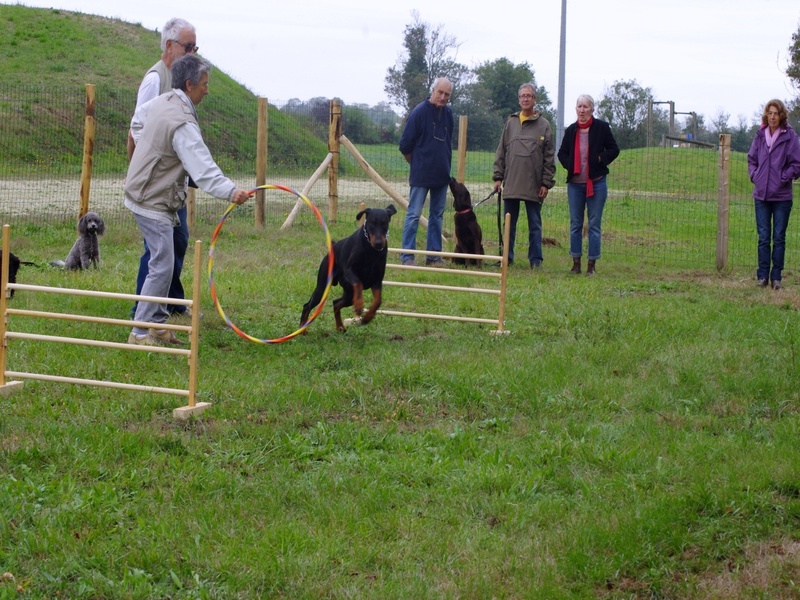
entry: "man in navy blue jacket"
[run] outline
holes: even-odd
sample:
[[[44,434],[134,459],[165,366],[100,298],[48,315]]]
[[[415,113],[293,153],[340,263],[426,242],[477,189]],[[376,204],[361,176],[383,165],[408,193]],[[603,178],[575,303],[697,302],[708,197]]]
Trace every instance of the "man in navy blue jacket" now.
[[[452,153],[452,135],[454,127],[454,118],[451,109],[448,105],[453,87],[448,78],[440,77],[435,80],[429,97],[414,108],[409,115],[399,145],[400,151],[410,165],[409,183],[410,187],[409,202],[402,235],[402,249],[416,249],[416,235],[426,195],[430,194],[429,214],[426,250],[440,252],[442,248],[442,223],[450,177]],[[441,266],[445,262],[439,257],[428,257],[425,264],[429,266]],[[414,265],[414,254],[401,254],[402,265]]]

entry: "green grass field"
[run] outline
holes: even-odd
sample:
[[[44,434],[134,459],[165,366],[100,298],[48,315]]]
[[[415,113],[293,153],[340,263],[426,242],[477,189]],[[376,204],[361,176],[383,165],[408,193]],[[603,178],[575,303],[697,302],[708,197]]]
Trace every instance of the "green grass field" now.
[[[330,305],[303,335],[285,344],[253,344],[231,332],[212,306],[206,271],[201,270],[198,400],[213,405],[200,416],[181,422],[171,416],[184,397],[32,380],[0,399],[0,598],[46,599],[416,598],[800,599],[800,504],[798,374],[800,295],[794,266],[800,229],[790,225],[784,291],[761,290],[754,283],[755,233],[744,155],[733,153],[730,168],[730,269],[715,271],[718,154],[696,150],[652,148],[624,151],[612,167],[598,277],[571,276],[563,171],[543,210],[546,237],[544,268],[531,272],[523,259],[510,269],[504,336],[489,325],[379,316],[369,325],[336,334]],[[13,221],[11,249],[37,265],[65,256],[74,240],[75,194],[66,193],[64,179],[79,179],[82,122],[65,126],[62,104],[81,114],[85,82],[98,84],[98,138],[95,172],[111,182],[91,189],[109,207],[101,270],[70,274],[45,266],[23,266],[18,279],[24,284],[132,293],[142,240],[118,199],[124,171],[124,131],[140,76],[156,57],[157,35],[136,25],[63,11],[3,5],[0,62],[9,94],[0,101],[0,135],[8,144],[4,209],[31,213]],[[229,217],[216,248],[214,277],[224,311],[246,333],[267,340],[295,331],[325,249],[319,227],[307,210],[289,230],[280,230],[288,205],[281,200],[262,231],[254,229],[250,205]],[[189,385],[186,358],[38,341],[7,339],[7,370],[175,388]],[[214,92],[203,105],[204,132],[223,166],[244,182],[252,178],[255,97],[224,74],[214,72]],[[270,114],[270,182],[310,175],[325,155],[325,145],[273,107]],[[495,296],[385,287],[384,309],[479,317],[498,314]],[[131,308],[126,301],[19,291],[10,307],[126,319]],[[9,315],[11,331],[125,342],[128,328]],[[385,195],[341,187],[339,216],[329,221],[334,239],[350,234],[359,201],[385,205]],[[394,145],[358,147],[375,170],[392,182],[406,181],[408,168]],[[477,202],[489,191],[493,153],[469,153],[465,178]],[[194,238],[207,243],[224,206],[202,200]],[[488,252],[498,253],[494,207],[488,203],[478,210]],[[455,268],[433,282],[470,288],[482,283]],[[76,93],[53,100],[41,91],[72,85]],[[354,161],[341,153],[347,179],[362,177]],[[516,252],[524,255],[526,227],[521,219]],[[327,216],[326,191],[313,196]],[[183,283],[190,290],[194,277],[188,264]],[[392,230],[397,244],[400,213]]]
[[[673,272],[608,256],[596,278],[567,275],[568,265],[547,260],[542,271],[510,268],[505,337],[491,335],[492,326],[380,316],[370,325],[335,334],[330,305],[304,335],[281,345],[252,344],[230,332],[212,306],[203,272],[198,400],[214,403],[202,416],[182,423],[171,416],[185,398],[34,381],[0,401],[0,598],[797,598],[800,572],[798,446],[798,291],[792,286],[779,293],[756,288],[749,275]],[[225,311],[237,325],[261,339],[294,331],[325,246],[315,223],[265,235],[254,233],[245,219],[230,218],[217,244],[214,275]],[[189,373],[184,358],[11,339],[8,348],[8,369],[184,388]],[[106,235],[102,271],[77,273],[23,266],[21,283],[131,292],[140,245],[135,230]],[[496,300],[386,287],[384,308],[478,315],[496,310]],[[12,307],[127,318],[127,302],[19,291]],[[124,342],[128,329],[12,316],[11,329]],[[69,230],[20,228],[29,259],[39,261],[68,252]],[[453,285],[478,285],[459,273]],[[336,238],[349,232],[345,224],[333,227]],[[194,232],[198,239],[210,239],[210,228]]]

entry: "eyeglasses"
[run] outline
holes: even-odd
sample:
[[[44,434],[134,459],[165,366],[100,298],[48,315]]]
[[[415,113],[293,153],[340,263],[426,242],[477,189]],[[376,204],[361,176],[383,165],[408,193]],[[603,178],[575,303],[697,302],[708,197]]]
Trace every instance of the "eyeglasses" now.
[[[183,47],[186,53],[198,53],[199,47],[190,42],[190,43],[183,44],[178,39],[174,39],[170,41],[172,41],[182,47]]]
[[[535,97],[531,94],[521,94],[517,97],[520,99],[531,99]]]

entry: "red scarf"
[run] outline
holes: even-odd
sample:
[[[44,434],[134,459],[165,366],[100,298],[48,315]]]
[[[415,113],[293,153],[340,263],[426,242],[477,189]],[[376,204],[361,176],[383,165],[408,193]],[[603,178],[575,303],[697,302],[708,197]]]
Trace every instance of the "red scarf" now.
[[[587,129],[593,124],[593,117],[590,117],[586,123],[582,124],[578,121],[575,137],[574,168],[576,174],[580,173],[581,169],[580,137],[580,129]],[[589,161],[587,156],[587,169],[586,192],[586,197],[592,197],[594,193],[593,188],[593,182],[589,173]]]

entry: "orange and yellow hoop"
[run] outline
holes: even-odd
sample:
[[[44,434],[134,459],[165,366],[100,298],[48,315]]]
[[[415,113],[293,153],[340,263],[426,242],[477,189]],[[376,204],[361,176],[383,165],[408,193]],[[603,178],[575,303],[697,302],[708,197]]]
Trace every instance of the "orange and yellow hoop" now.
[[[268,184],[264,184],[251,190],[251,194],[258,190],[276,189],[288,192],[303,200],[316,217],[325,235],[328,254],[328,261],[327,284],[320,302],[307,320],[295,331],[282,337],[271,339],[261,339],[248,334],[235,325],[225,313],[219,301],[213,276],[214,254],[216,243],[226,219],[238,205],[231,203],[226,210],[216,227],[212,235],[208,257],[208,274],[212,299],[217,311],[226,324],[241,337],[255,343],[266,344],[273,344],[285,342],[304,332],[322,311],[332,286],[334,261],[333,245],[331,236],[324,219],[316,206],[304,195],[287,186]]]

